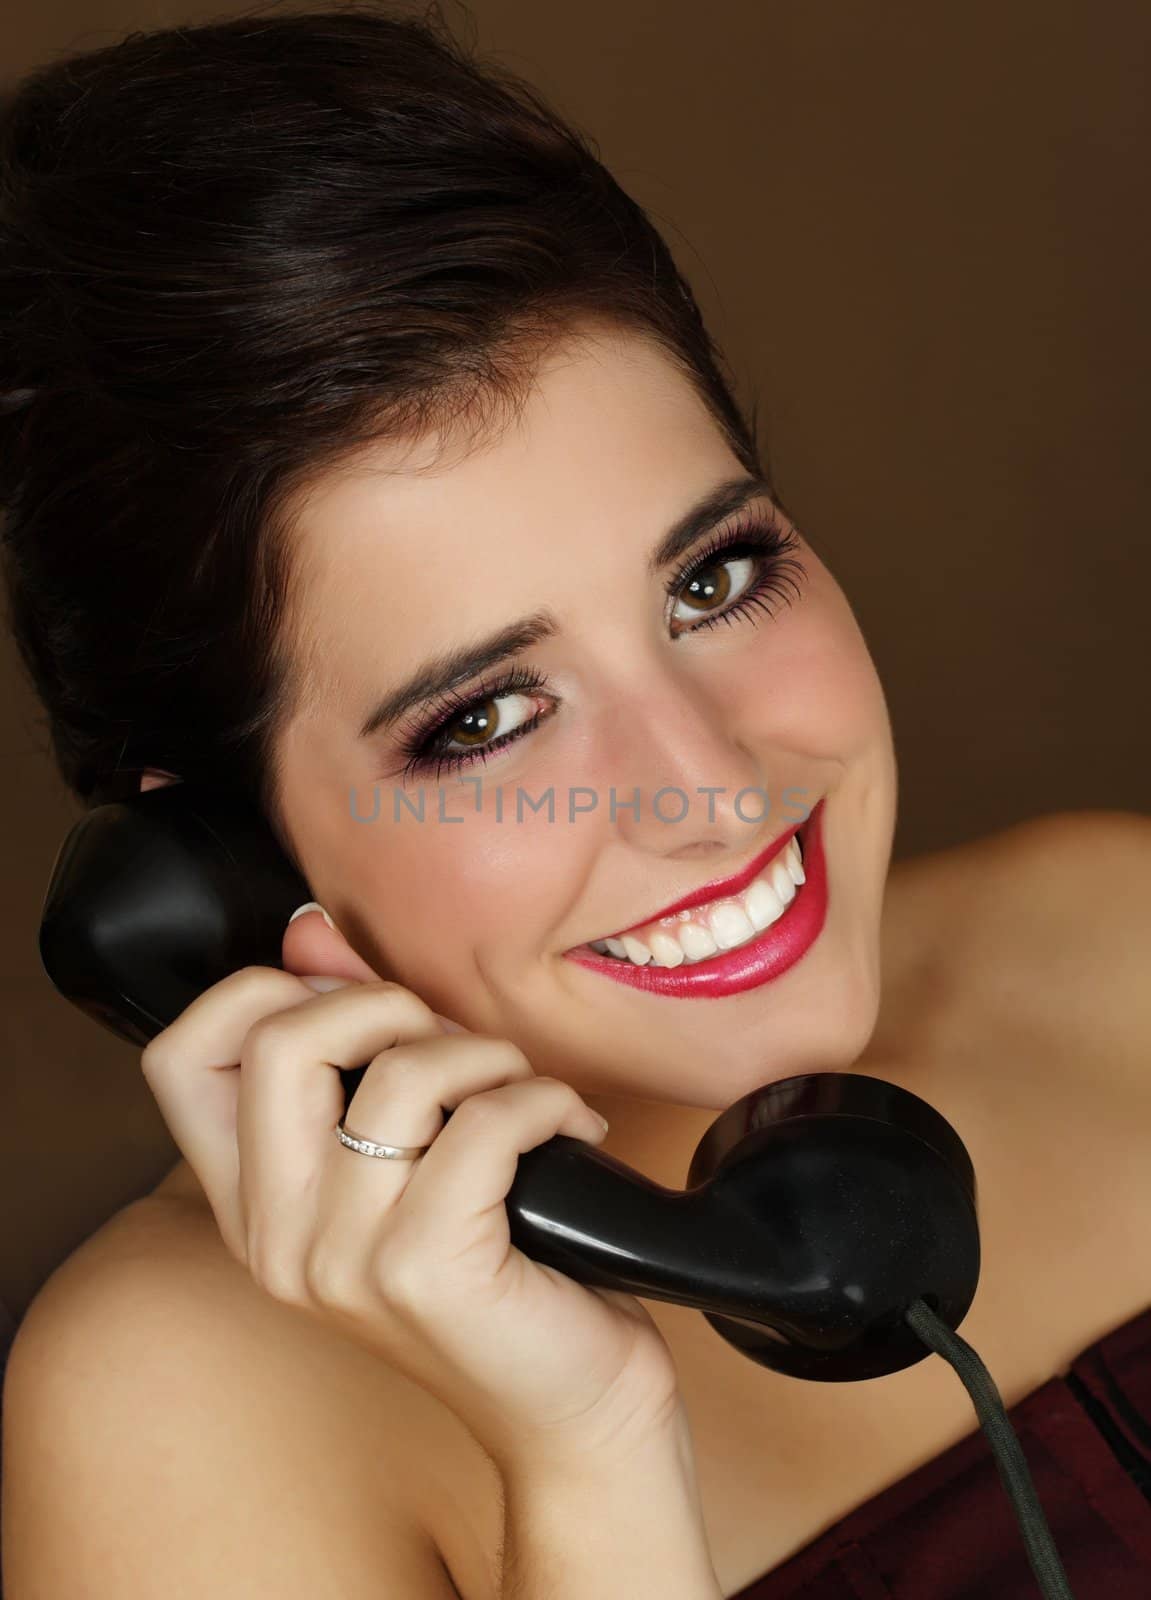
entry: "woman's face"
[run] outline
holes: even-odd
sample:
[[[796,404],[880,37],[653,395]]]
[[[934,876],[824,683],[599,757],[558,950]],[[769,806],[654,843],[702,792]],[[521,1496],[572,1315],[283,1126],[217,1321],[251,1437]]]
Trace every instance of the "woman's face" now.
[[[494,443],[437,457],[428,444],[374,448],[356,469],[323,479],[301,503],[293,549],[299,583],[296,643],[309,692],[280,743],[282,814],[314,894],[368,965],[469,1029],[513,1040],[539,1073],[561,1077],[585,1094],[719,1109],[772,1078],[848,1066],[863,1050],[878,1018],[880,913],[895,820],[895,774],[888,712],[869,653],[840,587],[783,514],[760,492],[654,570],[648,565],[673,526],[718,486],[747,476],[688,383],[648,341],[597,329],[549,354],[527,407]],[[772,978],[729,992],[655,993],[571,958],[573,948],[637,927],[693,891],[736,874],[820,803],[828,901],[822,927],[799,959]],[[534,643],[441,692],[406,703],[399,717],[360,736],[377,705],[411,680],[529,617],[544,619]],[[737,528],[774,529],[792,543],[773,564],[753,548],[699,560],[700,553]]]

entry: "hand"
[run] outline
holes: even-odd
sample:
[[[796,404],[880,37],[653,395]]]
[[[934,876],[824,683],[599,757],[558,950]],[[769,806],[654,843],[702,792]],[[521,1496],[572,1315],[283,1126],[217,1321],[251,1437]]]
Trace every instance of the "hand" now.
[[[374,973],[317,911],[297,918],[284,933],[284,968],[246,967],[210,987],[144,1049],[141,1067],[173,1136],[204,1189],[227,1248],[269,1295],[306,1310],[377,1354],[449,1405],[500,1465],[560,1462],[574,1454],[616,1465],[657,1434],[670,1435],[681,1419],[673,1356],[644,1306],[629,1293],[585,1287],[512,1247],[505,1204],[520,1155],[560,1133],[596,1144],[604,1135],[600,1120],[567,1083],[537,1074],[509,1040],[446,1028],[413,992]],[[334,1136],[346,1098],[339,1072],[369,1064],[345,1112],[349,1130],[380,1143],[431,1147],[415,1160],[380,1160],[349,1150]],[[317,994],[300,972],[342,977],[343,986]]]

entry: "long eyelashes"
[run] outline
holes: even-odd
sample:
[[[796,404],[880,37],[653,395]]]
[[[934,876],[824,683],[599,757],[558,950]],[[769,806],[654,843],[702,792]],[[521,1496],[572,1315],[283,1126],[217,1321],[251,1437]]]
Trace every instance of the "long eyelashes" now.
[[[468,714],[477,712],[487,703],[513,693],[527,694],[545,687],[546,679],[538,669],[518,666],[503,673],[489,684],[473,690],[464,698],[452,693],[445,697],[443,707],[435,713],[431,726],[407,736],[401,741],[401,753],[408,757],[401,776],[427,772],[434,768],[437,779],[443,769],[454,770],[487,756],[531,730],[549,713],[538,712],[526,723],[472,751],[447,752],[441,747],[452,724]]]
[[[769,615],[775,614],[768,596],[772,596],[786,604],[801,594],[800,580],[806,575],[804,566],[791,554],[800,547],[794,532],[783,532],[774,523],[768,524],[757,517],[713,537],[665,586],[671,596],[708,569],[748,555],[757,561],[756,578],[731,604],[682,631],[695,632],[723,621],[730,623],[737,616],[748,614],[752,608],[759,608]]]
[[[768,616],[775,615],[776,603],[789,604],[801,595],[806,570],[793,554],[800,547],[796,536],[755,514],[724,533],[717,534],[667,581],[665,589],[673,597],[707,570],[749,556],[755,563],[755,576],[733,602],[692,624],[680,627],[676,636],[735,621],[758,610]],[[512,694],[531,694],[546,687],[546,678],[538,669],[519,665],[503,671],[498,677],[469,691],[466,697],[450,693],[426,719],[400,736],[400,752],[406,759],[400,778],[434,771],[436,777],[482,760],[530,732],[555,711],[539,711],[513,730],[469,751],[452,752],[445,749],[452,725],[467,715],[481,712],[486,704]]]

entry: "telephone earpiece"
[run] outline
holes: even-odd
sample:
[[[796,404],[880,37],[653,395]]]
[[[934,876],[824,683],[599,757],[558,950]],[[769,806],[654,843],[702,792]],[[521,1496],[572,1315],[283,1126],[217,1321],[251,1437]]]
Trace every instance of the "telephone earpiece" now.
[[[694,1152],[684,1191],[667,1189],[585,1142],[560,1135],[521,1156],[506,1206],[516,1247],[578,1281],[697,1308],[725,1341],[759,1364],[798,1377],[827,1381],[866,1379],[901,1370],[931,1353],[903,1320],[908,1305],[920,1298],[953,1330],[965,1318],[981,1270],[975,1179],[968,1153],[954,1128],[922,1098],[876,1077],[829,1071],[775,1081],[746,1095],[718,1115]],[[97,806],[74,826],[57,854],[43,908],[38,948],[48,977],[64,997],[118,1036],[143,1047],[205,989],[244,965],[280,965],[283,930],[293,910],[313,896],[258,813],[231,796],[179,783]],[[366,1068],[342,1074],[351,1097]]]
[[[744,1096],[718,1115],[694,1151],[684,1191],[663,1188],[595,1147],[560,1136],[521,1156],[508,1202],[512,1243],[576,1280],[697,1308],[726,1341],[758,1364],[798,1377],[839,1382],[881,1376],[914,1364],[929,1353],[902,1317],[913,1300],[923,1299],[951,1329],[957,1327],[969,1309],[979,1279],[980,1253],[974,1174],[967,1152],[952,1126],[922,1098],[876,1077],[829,1071],[777,1080]]]

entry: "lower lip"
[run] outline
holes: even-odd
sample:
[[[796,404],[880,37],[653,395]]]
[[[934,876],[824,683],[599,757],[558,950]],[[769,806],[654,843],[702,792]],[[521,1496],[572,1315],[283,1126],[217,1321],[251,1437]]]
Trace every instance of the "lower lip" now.
[[[801,832],[805,881],[783,914],[754,940],[699,963],[666,968],[649,963],[640,967],[617,958],[603,957],[586,945],[565,953],[570,960],[623,984],[660,994],[678,997],[722,997],[760,986],[781,976],[804,955],[816,940],[825,922],[828,898],[821,823],[824,801],[820,800]]]

